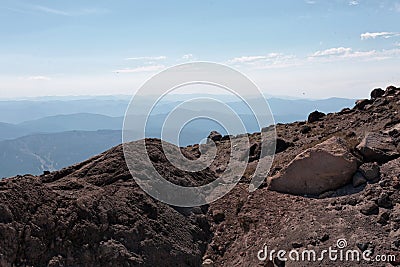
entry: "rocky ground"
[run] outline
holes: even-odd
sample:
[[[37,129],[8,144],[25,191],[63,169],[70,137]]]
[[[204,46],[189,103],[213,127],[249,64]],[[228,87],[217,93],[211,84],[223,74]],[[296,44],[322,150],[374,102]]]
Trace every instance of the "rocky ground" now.
[[[189,208],[172,207],[151,198],[138,187],[125,164],[121,145],[84,162],[59,171],[38,176],[26,175],[0,180],[0,266],[358,266],[391,266],[400,264],[400,146],[400,88],[389,87],[385,90],[373,90],[370,99],[358,101],[353,109],[345,109],[333,114],[311,113],[307,121],[277,125],[277,153],[270,173],[261,188],[249,194],[248,185],[256,166],[260,163],[261,133],[249,134],[251,145],[249,163],[240,183],[227,195],[208,206]],[[212,137],[218,148],[217,158],[209,168],[195,174],[179,170],[170,165],[162,152],[160,141],[155,139],[146,140],[149,154],[157,170],[174,183],[190,186],[208,183],[220,176],[229,160],[231,139],[213,133]],[[257,257],[265,246],[270,249],[302,252],[313,249],[318,253],[330,247],[336,248],[338,239],[346,239],[346,249],[373,252],[371,258],[381,255],[396,255],[398,259],[385,262],[370,261],[352,262],[323,260],[314,262],[281,261],[274,255],[271,260],[261,260]],[[200,156],[199,145],[182,148],[186,157],[194,159]],[[134,175],[148,176],[145,168]]]

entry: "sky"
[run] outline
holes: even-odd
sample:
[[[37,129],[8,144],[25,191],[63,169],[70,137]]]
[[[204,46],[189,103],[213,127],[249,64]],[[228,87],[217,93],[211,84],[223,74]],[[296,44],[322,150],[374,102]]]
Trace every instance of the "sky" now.
[[[40,96],[133,94],[146,80],[167,67],[191,61],[209,61],[225,64],[237,69],[254,81],[263,92],[269,95],[280,95],[311,98],[344,97],[358,98],[367,97],[372,88],[393,85],[400,86],[400,1],[335,0],[325,1],[320,0],[272,1],[259,0],[247,1],[230,0],[176,1],[101,0],[91,1],[38,1],[0,0],[0,98]]]

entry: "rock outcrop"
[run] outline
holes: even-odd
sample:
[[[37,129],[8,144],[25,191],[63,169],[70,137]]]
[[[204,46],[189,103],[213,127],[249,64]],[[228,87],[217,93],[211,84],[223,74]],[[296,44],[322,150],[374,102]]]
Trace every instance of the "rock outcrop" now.
[[[400,155],[393,140],[391,136],[373,132],[371,133],[367,133],[361,143],[357,147],[357,148],[364,158],[364,162],[375,162],[384,163],[397,157]]]
[[[215,142],[217,141],[221,141],[222,137],[223,138],[221,134],[220,133],[216,131],[213,131],[209,134],[208,139],[209,139]]]
[[[312,123],[318,121],[325,116],[326,116],[326,114],[318,111],[313,111],[315,112],[310,113],[307,120],[309,122],[307,123]]]
[[[287,193],[303,195],[317,195],[327,191],[334,190],[347,184],[351,181],[353,176],[357,169],[357,160],[350,152],[344,140],[336,137],[332,137],[324,142],[306,150],[300,154],[284,169],[269,180],[269,189],[277,191]]]
[[[384,90],[380,88],[375,88],[377,89],[372,90],[370,95],[372,99],[378,98],[383,96],[385,93],[385,91]]]

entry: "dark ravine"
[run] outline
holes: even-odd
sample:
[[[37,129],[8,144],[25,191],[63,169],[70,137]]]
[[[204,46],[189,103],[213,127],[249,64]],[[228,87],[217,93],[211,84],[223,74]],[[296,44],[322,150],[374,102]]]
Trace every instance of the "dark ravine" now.
[[[384,91],[374,91],[371,99],[358,101],[354,108],[324,115],[316,113],[307,121],[277,125],[277,153],[269,176],[279,175],[297,155],[333,137],[339,137],[345,141],[349,150],[358,161],[358,186],[354,188],[351,183],[342,188],[334,189],[313,197],[287,194],[271,191],[267,183],[250,195],[247,189],[249,181],[259,160],[260,132],[249,135],[252,150],[246,173],[239,184],[227,195],[206,207],[178,209],[155,200],[142,191],[136,184],[125,164],[122,146],[118,146],[86,161],[64,169],[41,176],[26,175],[3,179],[0,183],[0,266],[208,266],[284,266],[283,262],[260,262],[257,258],[257,252],[266,244],[273,249],[299,250],[312,249],[319,251],[335,245],[338,238],[346,238],[349,249],[373,249],[374,254],[395,254],[398,260],[387,264],[400,265],[400,161],[399,155],[400,123],[400,88],[389,87]],[[178,170],[170,165],[161,151],[160,141],[156,139],[147,139],[148,149],[157,169],[176,183],[182,181],[189,186],[209,182],[217,177],[226,164],[230,146],[229,137],[215,139],[219,152],[211,167],[195,175]],[[286,266],[354,266],[355,262],[331,262],[324,261],[311,263],[289,262]],[[372,145],[368,141],[368,151],[378,158],[378,164],[370,163],[370,154],[363,153],[359,146],[368,133],[374,133]],[[199,157],[199,145],[181,148],[188,158]],[[367,266],[387,266],[386,263],[371,262]],[[147,175],[144,171],[137,175]]]

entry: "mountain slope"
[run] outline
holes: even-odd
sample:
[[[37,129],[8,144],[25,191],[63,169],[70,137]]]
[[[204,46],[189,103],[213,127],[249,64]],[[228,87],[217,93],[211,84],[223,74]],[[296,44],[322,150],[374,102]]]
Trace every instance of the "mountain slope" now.
[[[12,139],[20,137],[26,135],[31,131],[17,125],[6,123],[0,122],[0,140]]]
[[[0,178],[18,174],[24,174],[28,173],[35,174],[41,174],[44,170],[49,171],[57,170],[86,159],[104,151],[120,143],[121,143],[121,131],[104,130],[102,131],[73,131],[60,133],[31,135],[12,140],[0,141]]]
[[[100,155],[65,169],[41,176],[21,176],[0,180],[0,250],[2,266],[22,265],[47,266],[194,266],[280,266],[286,266],[274,256],[273,262],[258,260],[259,251],[267,245],[269,249],[280,249],[302,251],[312,249],[320,252],[324,249],[337,248],[337,240],[346,239],[346,248],[359,251],[372,250],[374,255],[397,255],[397,260],[392,259],[385,263],[379,262],[329,261],[328,257],[321,261],[290,261],[287,266],[387,266],[400,264],[399,230],[400,226],[400,158],[389,158],[378,164],[380,170],[379,179],[356,186],[349,184],[342,188],[313,197],[278,193],[269,189],[266,183],[252,193],[248,193],[248,185],[257,163],[262,161],[256,153],[261,141],[260,132],[249,135],[251,146],[250,153],[251,159],[241,181],[231,192],[215,202],[200,208],[179,209],[164,204],[151,198],[140,189],[126,167],[122,147],[118,146]],[[369,131],[392,137],[391,145],[399,154],[400,134],[400,88],[389,87],[384,96],[360,102],[353,108],[329,114],[315,121],[277,125],[277,153],[269,176],[279,173],[300,153],[334,136],[342,138],[353,155],[362,163],[367,161],[356,147]],[[216,142],[218,150],[217,157],[209,168],[196,173],[178,170],[167,161],[159,140],[147,139],[147,146],[150,158],[156,169],[171,181],[177,183],[186,183],[190,186],[204,184],[216,179],[229,161],[230,141],[225,139]],[[200,154],[198,144],[181,149],[187,158],[196,159]],[[149,178],[148,166],[144,165],[132,174]],[[144,160],[133,156],[139,166]],[[319,166],[324,162],[314,162]]]
[[[122,130],[123,117],[112,117],[103,115],[87,113],[76,113],[78,114],[58,115],[46,117],[40,119],[29,121],[24,122],[17,124],[17,126],[28,129],[31,129],[32,132],[36,132],[48,133],[69,131],[76,130],[85,131],[108,130]]]
[[[51,174],[39,177],[25,176],[0,181],[0,240],[1,266],[21,265],[24,261],[36,266],[198,266],[210,236],[208,223],[204,214],[207,209],[175,209],[159,202],[146,195],[134,182],[124,162],[121,145],[84,162]],[[158,158],[159,170],[168,176],[184,179],[192,186],[198,184],[197,179],[190,173],[182,173],[173,168],[164,169],[167,165],[167,159],[158,155],[161,148],[160,142],[150,140],[148,144],[150,150],[154,151],[154,156]],[[200,174],[206,182],[213,175],[207,170]],[[17,211],[13,206],[23,208]]]

